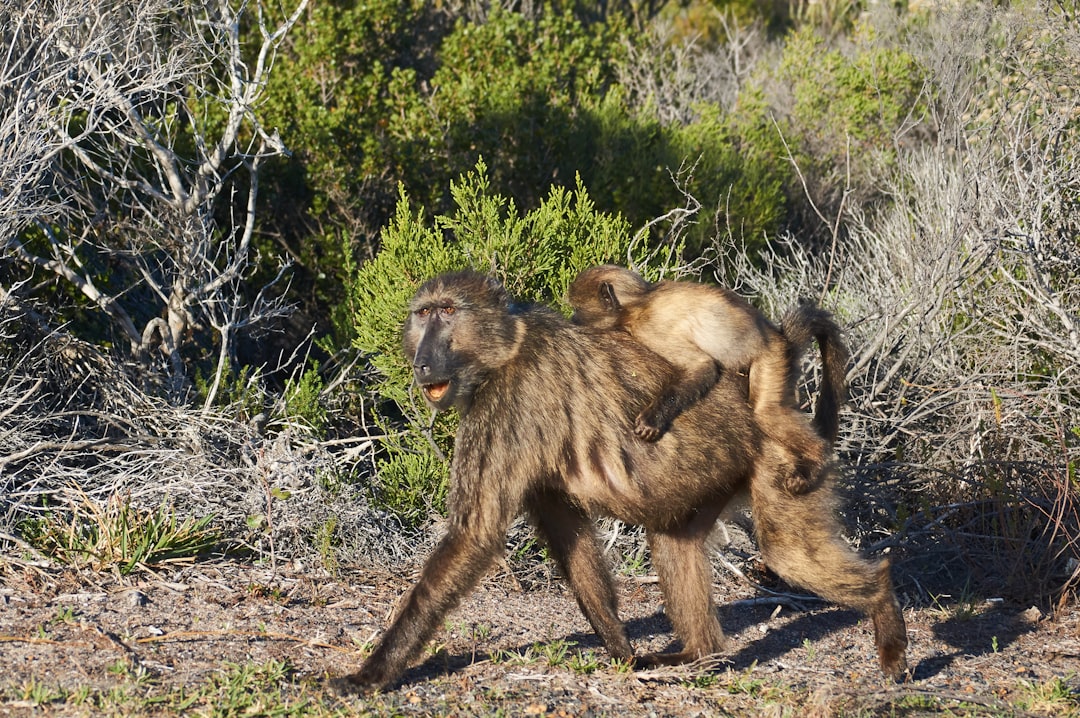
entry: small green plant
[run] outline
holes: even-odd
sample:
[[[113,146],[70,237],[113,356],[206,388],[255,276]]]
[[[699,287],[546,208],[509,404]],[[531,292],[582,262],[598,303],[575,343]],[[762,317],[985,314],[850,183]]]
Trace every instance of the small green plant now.
[[[701,689],[713,688],[719,681],[717,674],[706,672],[702,672],[694,675],[684,682],[686,686]]]
[[[539,644],[535,644],[526,648],[522,651],[517,651],[506,649],[498,649],[492,652],[490,660],[496,665],[501,664],[516,666],[522,666],[531,664],[539,660],[538,653],[538,648]]]
[[[477,624],[473,624],[468,630],[468,637],[475,642],[480,642],[488,640],[490,638],[492,629],[489,625],[481,623]]]
[[[119,659],[105,668],[113,675],[137,683],[146,682],[149,678],[150,674],[146,667],[137,663],[133,665],[124,659]]]
[[[72,607],[68,606],[60,606],[57,610],[50,623],[54,624],[58,623],[62,623],[70,625],[75,623],[75,620],[79,613]]]
[[[45,706],[51,703],[65,701],[68,694],[63,688],[50,686],[34,678],[32,678],[21,686],[21,694],[22,700],[26,701],[36,706]]]
[[[211,370],[209,378],[200,372],[195,372],[194,381],[198,401],[203,404],[213,392],[212,406],[229,407],[241,420],[249,420],[263,410],[263,394],[259,369],[251,366],[240,367],[238,371],[227,361],[222,367]],[[215,388],[215,380],[218,384]]]
[[[764,679],[753,676],[757,666],[756,660],[744,672],[728,672],[727,691],[732,694],[740,694],[764,698],[778,690],[774,687],[770,687]]]
[[[497,649],[491,652],[489,659],[493,665],[498,665],[507,663],[512,659],[515,654],[505,649]]]
[[[340,567],[335,550],[337,542],[336,534],[338,527],[337,517],[331,516],[317,528],[315,539],[315,545],[323,567],[333,575],[337,576]]]
[[[545,644],[537,644],[533,646],[536,651],[547,663],[550,667],[557,667],[567,665],[571,650],[575,644],[574,642],[560,639],[551,641]]]
[[[114,568],[125,576],[139,567],[189,561],[217,545],[220,537],[210,526],[213,517],[178,519],[171,506],[163,502],[157,509],[146,511],[133,506],[128,497],[116,495],[109,498],[104,505],[100,505],[81,494],[79,502],[71,502],[69,513],[54,512],[33,526],[29,540],[39,551],[64,563],[75,565],[87,564],[96,570]]]
[[[288,682],[293,672],[291,665],[285,660],[272,659],[264,664],[247,663],[243,664],[225,663],[223,669],[209,680],[195,704],[204,704],[212,708],[212,715],[231,716],[263,714],[266,705],[280,705],[285,702],[281,687]]]
[[[631,554],[624,555],[621,563],[619,567],[619,572],[625,575],[632,576],[643,576],[647,574],[650,565],[646,551],[642,548]]]
[[[1078,677],[1075,672],[1063,677],[1054,677],[1045,682],[1037,684],[1025,681],[1021,682],[1022,694],[1016,703],[1022,708],[1034,714],[1049,716],[1074,716],[1080,714],[1080,687],[1077,683]]]
[[[594,652],[589,649],[584,651],[576,651],[572,653],[567,664],[570,669],[576,673],[584,675],[588,675],[593,673],[601,667],[602,663]]]
[[[959,595],[955,598],[950,594],[931,594],[932,610],[945,620],[957,620],[964,621],[969,620],[979,615],[979,600],[966,585]]]
[[[815,660],[816,656],[816,648],[812,641],[808,638],[804,638],[802,645],[806,651],[808,660],[811,661]]]
[[[288,418],[297,418],[303,421],[313,434],[320,437],[324,436],[328,422],[328,412],[322,400],[322,393],[326,387],[319,369],[319,364],[313,360],[312,366],[297,379],[289,379],[284,390],[285,412]]]

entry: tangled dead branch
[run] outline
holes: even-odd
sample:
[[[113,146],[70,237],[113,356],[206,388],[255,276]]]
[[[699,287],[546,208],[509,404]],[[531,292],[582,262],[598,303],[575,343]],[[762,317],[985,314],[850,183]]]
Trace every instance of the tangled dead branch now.
[[[145,511],[167,504],[178,517],[213,517],[213,524],[224,538],[222,549],[245,549],[267,559],[311,559],[332,567],[342,560],[362,564],[392,562],[412,553],[407,537],[394,530],[394,520],[369,505],[362,482],[348,479],[336,456],[292,430],[261,432],[256,424],[237,420],[235,411],[208,412],[165,402],[139,384],[144,374],[61,331],[48,330],[44,320],[6,294],[0,300],[0,406],[6,407],[0,416],[0,544],[24,550],[23,530],[29,521],[88,512],[87,501],[100,508],[118,496]],[[355,466],[370,462],[370,448]]]

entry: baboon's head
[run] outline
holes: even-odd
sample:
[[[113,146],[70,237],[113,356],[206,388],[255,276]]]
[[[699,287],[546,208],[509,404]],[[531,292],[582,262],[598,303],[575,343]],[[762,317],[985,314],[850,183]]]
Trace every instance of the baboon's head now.
[[[429,404],[439,411],[454,407],[463,412],[469,406],[474,391],[492,371],[513,357],[523,337],[524,327],[518,318],[512,316],[510,298],[499,281],[470,270],[439,275],[422,285],[411,300],[403,331],[403,349],[412,366],[415,379]]]
[[[627,269],[613,265],[602,265],[583,270],[570,285],[568,292],[568,300],[574,310],[572,319],[574,323],[599,329],[612,329],[619,326],[623,307],[637,301],[649,291],[649,284],[639,275]]]

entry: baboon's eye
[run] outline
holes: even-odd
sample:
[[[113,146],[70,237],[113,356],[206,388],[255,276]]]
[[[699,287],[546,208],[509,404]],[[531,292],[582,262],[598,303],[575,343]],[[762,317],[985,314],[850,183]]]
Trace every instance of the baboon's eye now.
[[[418,310],[417,310],[416,314],[422,318],[426,318],[430,313],[430,308],[424,307]]]
[[[445,315],[451,315],[455,313],[456,309],[454,306],[447,306],[441,308],[441,312]]]

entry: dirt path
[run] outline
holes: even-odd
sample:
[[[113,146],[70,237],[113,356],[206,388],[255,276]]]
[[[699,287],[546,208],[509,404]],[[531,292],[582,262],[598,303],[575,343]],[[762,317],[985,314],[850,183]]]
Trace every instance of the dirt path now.
[[[688,669],[633,673],[613,669],[561,581],[523,591],[506,578],[489,578],[448,620],[437,638],[437,652],[408,673],[402,687],[369,701],[336,699],[325,687],[325,678],[358,666],[364,645],[376,637],[410,578],[365,571],[349,572],[335,579],[295,567],[280,572],[225,563],[195,566],[164,576],[121,581],[106,576],[7,571],[0,595],[0,715],[39,714],[27,685],[102,692],[136,684],[152,692],[193,691],[231,665],[282,665],[291,684],[342,713],[393,710],[404,714],[713,715],[790,708],[818,714],[886,714],[901,707],[905,716],[949,707],[961,716],[979,713],[1080,715],[1080,612],[1074,609],[1051,619],[1032,609],[990,603],[905,611],[911,643],[909,657],[915,680],[901,687],[885,683],[876,667],[871,627],[854,612],[809,600],[801,607],[760,601],[747,586],[716,584],[722,623],[732,643],[723,663],[705,671]],[[656,584],[625,577],[619,578],[620,608],[637,651],[663,650],[671,640]],[[70,700],[50,705],[53,712],[82,713]]]

